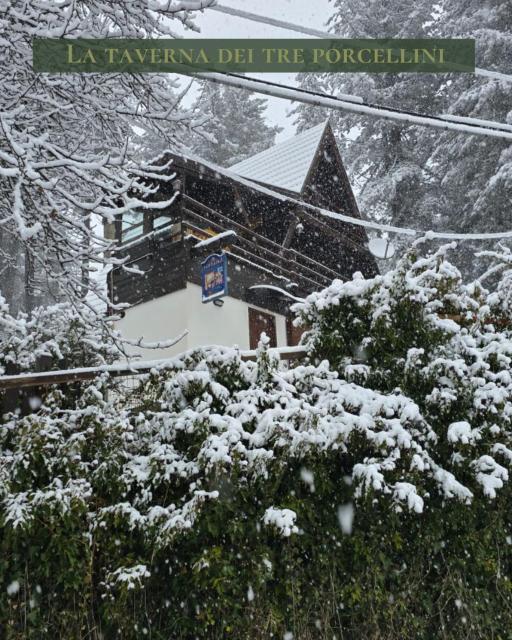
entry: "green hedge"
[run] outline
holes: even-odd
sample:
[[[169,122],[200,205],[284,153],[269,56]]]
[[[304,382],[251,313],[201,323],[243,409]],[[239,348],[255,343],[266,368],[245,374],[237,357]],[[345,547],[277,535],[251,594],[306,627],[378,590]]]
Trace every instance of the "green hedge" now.
[[[34,415],[4,417],[0,426],[0,622],[4,638],[120,638],[353,639],[512,638],[512,540],[510,483],[512,394],[510,333],[495,320],[506,317],[500,296],[464,286],[442,252],[423,260],[409,255],[392,274],[369,281],[340,282],[296,307],[297,314],[308,326],[309,361],[290,368],[272,361],[263,339],[256,364],[243,362],[229,349],[194,353],[177,362],[174,370],[152,374],[126,402],[106,376],[84,387],[77,400],[52,391]]]

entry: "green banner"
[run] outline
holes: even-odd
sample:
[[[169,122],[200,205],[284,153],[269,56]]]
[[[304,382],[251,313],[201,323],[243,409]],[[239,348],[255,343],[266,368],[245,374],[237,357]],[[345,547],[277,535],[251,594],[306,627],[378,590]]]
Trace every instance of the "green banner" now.
[[[165,72],[192,73],[196,71],[246,72],[250,73],[279,72],[419,72],[431,73],[448,72],[475,72],[475,40],[469,39],[243,39],[33,39],[33,67],[36,72],[64,73],[89,72],[127,72],[132,73]]]

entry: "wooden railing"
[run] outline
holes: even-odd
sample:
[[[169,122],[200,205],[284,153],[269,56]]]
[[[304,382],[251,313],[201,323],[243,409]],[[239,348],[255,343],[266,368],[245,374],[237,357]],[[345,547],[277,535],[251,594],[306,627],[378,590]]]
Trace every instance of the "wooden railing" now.
[[[307,288],[322,289],[325,285],[317,274],[312,274],[318,278],[314,279],[295,270],[294,265],[288,262],[279,255],[260,248],[256,244],[246,240],[238,235],[236,244],[230,245],[228,240],[224,241],[228,248],[224,250],[234,258],[248,262],[266,270],[271,273],[276,277],[280,277],[290,282],[298,281]],[[184,215],[187,216],[184,220],[184,226],[190,230],[198,234],[205,231],[203,228],[196,226],[190,222],[189,218],[194,220],[201,224],[205,219],[198,220],[199,216],[185,209]],[[211,228],[215,228],[218,234],[225,230],[214,223],[209,223]]]
[[[126,240],[119,238],[119,250],[128,249],[130,245],[151,237],[156,233],[163,233],[176,222],[188,222],[204,233],[204,228],[210,228],[219,233],[230,230],[236,231],[238,239],[237,246],[229,249],[233,257],[250,262],[290,281],[297,281],[308,289],[322,288],[331,283],[333,279],[346,277],[311,257],[284,246],[196,200],[186,195],[181,195],[180,207],[173,207],[172,215],[169,214],[169,223],[159,225],[156,229],[148,230],[147,221],[138,222],[125,229],[123,233],[146,229],[146,233]],[[166,215],[163,210],[160,215]]]
[[[205,218],[203,215],[202,220],[206,220],[209,223],[217,221],[217,226],[222,227],[223,230],[233,229],[242,237],[263,250],[268,250],[275,256],[276,254],[289,262],[318,275],[319,275],[331,282],[333,279],[342,277],[338,272],[306,255],[290,248],[286,248],[250,228],[239,223],[201,203],[187,196],[183,195],[184,211],[201,212],[209,217]]]
[[[173,368],[179,360],[192,351],[188,351],[168,359],[115,364],[67,370],[16,374],[17,375],[0,376],[0,391],[33,387],[45,387],[55,385],[70,384],[94,379],[105,373],[112,377],[125,377],[150,373],[152,370],[159,369]],[[307,355],[307,351],[302,347],[269,348],[269,353],[283,360],[290,360],[301,359]],[[257,357],[256,350],[236,351],[233,348],[232,353],[238,355],[242,361],[254,361]],[[218,347],[207,347],[202,348],[207,351]]]

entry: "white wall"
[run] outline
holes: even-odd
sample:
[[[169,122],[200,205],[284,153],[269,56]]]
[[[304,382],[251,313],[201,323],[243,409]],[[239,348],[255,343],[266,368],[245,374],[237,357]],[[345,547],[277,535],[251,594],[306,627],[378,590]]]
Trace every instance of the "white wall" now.
[[[260,309],[231,297],[223,297],[223,307],[216,306],[211,302],[203,304],[201,300],[201,287],[187,282],[186,288],[151,301],[137,305],[127,310],[124,318],[115,325],[125,338],[136,340],[143,338],[144,342],[154,342],[171,339],[188,329],[188,335],[173,347],[166,349],[142,349],[130,346],[130,352],[149,360],[169,357],[192,348],[208,345],[238,346],[242,349],[249,349],[249,334],[248,307]],[[286,346],[286,317],[279,314],[273,314],[276,319],[277,346]],[[271,313],[263,308],[266,313]]]

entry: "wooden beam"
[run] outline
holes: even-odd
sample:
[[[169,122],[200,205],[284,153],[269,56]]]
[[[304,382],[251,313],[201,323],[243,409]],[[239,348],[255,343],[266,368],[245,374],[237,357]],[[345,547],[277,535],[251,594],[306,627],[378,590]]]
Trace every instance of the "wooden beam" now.
[[[122,242],[122,214],[115,214],[114,218],[115,232],[115,237],[118,242]]]
[[[252,229],[243,226],[224,215],[214,210],[200,202],[193,199],[189,196],[184,195],[183,198],[185,203],[197,208],[209,216],[217,217],[223,224],[227,225],[225,228],[231,227],[239,231],[241,236],[245,234],[263,248],[267,246],[271,252],[277,253],[282,249],[281,245],[260,234]],[[331,280],[334,278],[347,277],[346,275],[335,271],[329,267],[318,262],[309,256],[300,253],[292,249],[285,250],[294,256],[289,258],[299,266],[320,274]],[[299,218],[310,219],[309,215],[299,211],[294,212]],[[311,216],[313,223],[322,226],[325,224]],[[329,230],[339,238],[339,234],[329,226]]]
[[[143,214],[143,235],[145,235],[152,232],[153,230],[153,221],[154,215],[152,211],[144,211]]]
[[[94,379],[107,372],[110,377],[127,377],[149,373],[155,369],[163,369],[175,367],[179,358],[187,354],[180,354],[170,359],[134,363],[130,365],[117,364],[70,370],[42,372],[35,373],[0,376],[0,390],[17,389],[32,387],[45,387],[60,384],[70,384]],[[290,360],[299,359],[307,355],[307,351],[301,347],[285,347],[281,348],[270,349],[270,353],[277,356],[283,360]],[[239,356],[242,361],[253,361],[257,359],[257,351],[240,351]],[[205,351],[211,347],[204,347]],[[233,354],[238,353],[233,349]]]
[[[244,205],[242,197],[238,186],[234,183],[233,188],[235,196],[235,204],[236,208],[240,211],[244,220],[245,225],[249,227],[251,223],[248,213]]]
[[[294,237],[295,231],[299,222],[298,218],[294,215],[288,227],[287,232],[285,238],[283,242],[283,249],[289,249],[292,243]]]

